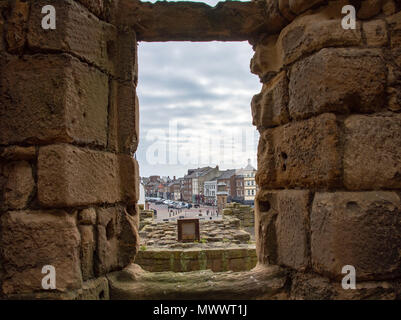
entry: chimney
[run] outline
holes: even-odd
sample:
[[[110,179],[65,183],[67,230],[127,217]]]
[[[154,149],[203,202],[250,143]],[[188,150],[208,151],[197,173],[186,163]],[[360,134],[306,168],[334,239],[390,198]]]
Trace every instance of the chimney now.
[[[248,165],[251,165],[251,159],[248,159]]]

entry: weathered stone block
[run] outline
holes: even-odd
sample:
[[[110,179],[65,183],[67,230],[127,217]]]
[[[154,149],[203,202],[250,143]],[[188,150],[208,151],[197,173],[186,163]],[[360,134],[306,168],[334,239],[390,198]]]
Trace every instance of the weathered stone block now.
[[[290,299],[301,300],[394,300],[397,296],[397,291],[399,291],[397,283],[369,281],[370,282],[361,282],[357,280],[356,285],[356,290],[344,290],[339,281],[331,281],[324,277],[319,276],[315,274],[302,273],[298,273],[292,278],[291,295]]]
[[[283,71],[267,84],[264,84],[261,93],[254,96],[251,104],[253,120],[253,124],[260,130],[278,125],[287,123],[289,121],[288,108],[288,80],[285,72]]]
[[[105,5],[104,0],[78,0],[78,2],[79,2],[86,7],[94,14],[99,17],[103,17],[105,12]]]
[[[391,16],[386,19],[390,32],[390,42],[391,52],[398,66],[401,67],[401,12],[399,12],[394,15]]]
[[[109,148],[123,153],[132,154],[136,151],[139,141],[139,101],[133,83],[118,83],[117,81],[113,81],[111,87],[112,88],[111,95],[111,100],[109,118],[109,133],[108,138],[109,144]],[[128,118],[132,121],[127,121]]]
[[[96,244],[94,232],[94,227],[89,225],[79,225],[78,227],[80,232],[81,238],[81,246],[80,257],[81,265],[82,277],[84,281],[90,279],[94,277],[94,253],[96,249]]]
[[[341,20],[343,16],[341,13],[342,4],[334,2],[316,13],[302,16],[299,17],[281,31],[277,44],[280,53],[284,64],[288,65],[294,62],[303,56],[326,47],[332,47],[339,46],[343,47],[350,46],[361,46],[363,43],[360,22],[355,30],[344,30],[341,25]]]
[[[70,53],[110,73],[114,74],[113,53],[113,46],[116,39],[116,28],[109,24],[101,21],[76,2],[71,0],[57,1],[52,4],[55,8],[57,13],[57,24],[55,30],[44,30],[41,26],[41,21],[43,17],[41,13],[42,7],[49,3],[45,0],[39,0],[32,3],[28,34],[28,46],[34,50],[52,50]]]
[[[139,244],[139,236],[132,217],[127,214],[126,210],[122,207],[113,207],[109,208],[98,208],[97,241],[97,245],[95,270],[97,275],[103,274],[123,268],[132,262],[138,250]]]
[[[25,142],[36,143],[59,141],[67,142],[74,141],[99,145],[106,145],[107,137],[108,78],[104,74],[68,55],[35,55],[9,59],[1,69],[0,102],[0,143],[5,144]]]
[[[366,1],[361,1],[361,6],[358,11],[357,14],[357,18],[362,19],[368,19],[373,17],[377,15],[381,12],[382,6],[382,0],[364,0]]]
[[[374,21],[370,21],[363,24],[363,31],[366,38],[367,45],[370,46],[379,47],[386,46],[388,42],[388,38],[387,27],[386,22],[382,20],[372,20]]]
[[[277,244],[278,264],[299,270],[305,270],[309,264],[309,200],[310,196],[309,191],[299,190],[285,190],[280,191],[276,194],[277,198],[278,212],[276,223]]]
[[[277,191],[259,190],[255,199],[255,233],[257,257],[260,264],[277,264],[278,257],[277,248],[277,240],[276,223],[278,212],[277,195]]]
[[[137,169],[137,163],[132,157],[125,155],[117,155],[110,153],[91,150],[64,144],[52,145],[40,148],[38,162],[38,197],[39,201],[43,206],[52,207],[70,207],[100,203],[113,203],[121,201],[134,202],[137,200],[137,192],[139,178],[136,173]]]
[[[116,44],[117,48],[114,49],[115,54],[118,55],[118,61],[115,67],[118,79],[126,81],[126,84],[132,84],[135,86],[137,85],[138,77],[138,44],[135,32],[132,28],[126,28],[122,29],[119,29],[117,42]]]
[[[92,225],[96,224],[97,218],[96,214],[96,210],[93,208],[86,208],[88,209],[84,209],[79,212],[78,219],[79,224],[88,225]]]
[[[0,158],[3,159],[11,161],[20,160],[31,160],[35,159],[36,155],[36,150],[34,146],[30,147],[12,146],[8,146],[3,148],[0,152]]]
[[[80,236],[75,224],[75,218],[63,211],[9,211],[1,216],[1,229],[0,237],[2,246],[1,257],[4,270],[4,276],[2,286],[3,294],[19,294],[42,290],[42,280],[44,276],[41,272],[44,265],[54,265],[56,272],[56,286],[58,291],[63,291],[80,288],[82,283],[79,254]]]
[[[401,243],[401,206],[400,197],[394,192],[387,192],[374,191],[370,192],[351,192],[317,193],[313,202],[311,217],[311,241],[312,265],[315,271],[335,279],[343,279],[342,266],[351,265],[355,267],[357,280],[374,280],[389,279],[399,277],[401,273],[400,247]]]
[[[257,184],[261,187],[268,188],[279,188],[283,187],[288,188],[298,187],[311,188],[326,188],[338,186],[341,182],[341,156],[339,148],[339,143],[340,130],[337,124],[335,115],[331,114],[324,114],[317,117],[307,120],[292,123],[273,129],[269,129],[262,133],[259,143],[258,152],[258,171],[256,175]]]
[[[17,161],[13,162],[10,162],[4,165],[2,170],[2,174],[4,178],[4,184],[2,187],[2,203],[0,207],[4,210],[17,209],[22,209],[26,207],[30,198],[33,194],[35,186],[35,182],[33,176],[32,169],[29,163],[25,161]]]
[[[257,241],[257,249],[259,261],[264,264],[278,264],[299,270],[305,270],[309,265],[310,256],[309,251],[309,192],[302,190],[287,190],[279,191],[261,190],[258,194],[256,203],[257,211],[256,237]]]
[[[204,3],[190,2],[157,2],[153,4],[127,0],[121,3],[125,10],[120,12],[119,20],[120,24],[133,27],[137,32],[139,41],[211,41],[215,40],[226,41],[234,41],[247,40],[263,32],[278,32],[284,26],[286,21],[280,14],[277,1],[255,1],[242,3],[237,1],[223,1],[212,7]]]
[[[290,116],[295,119],[302,119],[325,112],[347,113],[352,112],[371,112],[381,110],[385,105],[386,68],[379,49],[323,49],[314,55],[294,64],[291,70],[289,89],[290,98],[289,107]],[[308,79],[308,86],[305,85],[305,79]]]
[[[290,9],[289,2],[290,0],[278,0],[279,10],[283,17],[284,17],[289,21],[290,21],[294,20],[296,16]]]
[[[316,5],[324,3],[324,0],[289,0],[289,4],[290,10],[296,14],[299,14],[311,8]]]
[[[401,116],[397,114],[387,116],[371,116],[355,115],[348,117],[345,121],[344,168],[344,183],[347,188],[353,190],[392,189],[401,189]]]
[[[251,72],[259,76],[262,82],[267,82],[275,76],[281,69],[283,65],[282,54],[278,50],[276,45],[278,37],[277,35],[272,35],[259,42],[258,44],[254,46],[255,53],[251,61]]]
[[[14,53],[21,54],[24,48],[26,41],[27,37],[26,32],[26,27],[30,13],[30,2],[21,0],[16,0],[11,3],[11,15],[7,21],[7,27],[5,37],[7,43],[7,47],[9,52]]]
[[[82,283],[82,289],[78,290],[78,293],[75,299],[78,300],[109,300],[110,298],[108,281],[106,277],[100,277],[95,279],[86,281]]]

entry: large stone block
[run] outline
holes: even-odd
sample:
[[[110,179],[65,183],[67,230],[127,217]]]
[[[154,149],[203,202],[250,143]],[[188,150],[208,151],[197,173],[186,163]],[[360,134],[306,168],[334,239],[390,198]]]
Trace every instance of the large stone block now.
[[[139,141],[139,101],[136,94],[136,90],[133,83],[120,83],[116,81],[111,81],[111,93],[109,117],[108,145],[110,150],[128,154],[134,154],[137,149]]]
[[[253,124],[260,130],[289,122],[288,107],[288,80],[285,72],[283,71],[267,84],[264,84],[261,93],[253,97],[251,107],[252,108]]]
[[[260,264],[276,264],[278,263],[276,222],[278,213],[277,195],[277,191],[259,190],[255,199],[255,233],[257,257]]]
[[[357,280],[378,280],[396,278],[401,275],[401,254],[399,249],[401,245],[401,204],[399,194],[392,192],[371,191],[373,192],[351,192],[317,193],[314,198],[311,216],[311,241],[312,263],[313,269],[319,273],[334,279],[343,279],[342,268],[346,265],[351,265],[355,267]]]
[[[50,50],[72,54],[110,73],[114,74],[114,67],[113,60],[114,56],[113,47],[115,47],[116,35],[116,28],[110,24],[100,21],[97,17],[90,13],[82,6],[75,1],[69,0],[57,1],[52,4],[55,8],[57,13],[56,30],[43,30],[41,22],[43,15],[41,12],[43,6],[47,5],[49,1],[43,0],[32,2],[28,34],[28,46],[34,50]]]
[[[41,205],[48,207],[70,207],[100,203],[113,203],[124,201],[134,203],[137,199],[139,180],[136,160],[127,155],[117,155],[110,153],[86,149],[64,144],[52,145],[40,148],[38,162],[38,198]]]
[[[106,145],[107,137],[108,78],[104,74],[68,55],[33,55],[20,58],[11,58],[1,67],[0,104],[0,143],[5,144],[26,142],[31,143],[44,143],[58,141],[68,142],[74,141],[99,145]]]
[[[277,197],[278,213],[276,223],[277,244],[278,264],[299,270],[305,270],[309,265],[310,254],[309,250],[309,202],[310,196],[309,191],[299,190],[285,190],[277,192]]]
[[[341,175],[340,130],[336,121],[336,117],[332,114],[324,114],[308,120],[293,122],[277,128],[269,129],[262,133],[259,143],[258,152],[258,171],[256,175],[257,184],[261,187],[274,189],[283,187],[288,188],[298,187],[311,188],[330,188],[335,187],[341,184]]]
[[[266,264],[277,264],[299,270],[305,270],[309,265],[310,256],[309,249],[309,208],[310,196],[309,191],[299,190],[287,190],[279,191],[261,190],[258,194],[256,199],[257,215],[257,222],[256,227],[257,237],[257,249],[260,262]]]
[[[96,242],[95,238],[94,227],[90,225],[79,225],[78,227],[80,232],[81,238],[81,246],[80,257],[81,265],[82,277],[84,281],[90,279],[94,277],[94,253],[96,249]]]
[[[343,47],[350,46],[359,46],[363,45],[361,27],[359,22],[355,30],[346,30],[342,28],[341,23],[343,16],[341,13],[343,3],[333,2],[322,10],[315,13],[301,16],[297,18],[290,24],[281,31],[277,44],[279,52],[285,65],[291,64],[302,57],[306,55],[326,47],[334,47],[339,46]],[[306,2],[310,4],[311,0]]]
[[[132,262],[138,250],[139,244],[139,237],[134,220],[126,211],[124,207],[116,206],[118,207],[102,208],[98,208],[97,241],[97,246],[95,264],[95,270],[97,275],[100,275],[123,268]]]
[[[401,12],[396,13],[396,14],[391,16],[386,19],[390,32],[390,42],[391,52],[394,59],[399,67],[401,67]]]
[[[302,119],[325,112],[345,113],[354,112],[360,113],[377,111],[383,108],[386,103],[385,89],[387,72],[380,51],[375,49],[335,49],[331,48],[322,50],[312,56],[295,63],[291,69],[289,89],[290,98],[289,107],[290,116],[294,119]],[[308,85],[305,85],[305,79],[308,79]]]
[[[371,116],[355,115],[348,117],[345,121],[344,170],[344,183],[347,188],[353,190],[394,189],[401,189],[401,116],[397,114],[386,116]]]
[[[261,33],[268,32],[272,33],[277,32],[285,25],[286,21],[280,14],[277,1],[255,1],[249,2],[223,1],[212,7],[204,3],[190,2],[164,2],[160,1],[153,4],[135,1],[126,0],[120,2],[120,8],[124,6],[120,13],[118,22],[122,25],[131,26],[137,31],[138,40],[143,41],[211,41],[215,40],[226,41],[234,41],[249,40]]]
[[[255,53],[251,61],[250,68],[252,73],[258,75],[262,82],[267,82],[273,78],[283,67],[283,58],[276,45],[278,37],[277,35],[273,35],[265,38],[253,47]]]
[[[25,161],[16,161],[14,162],[10,162],[4,165],[2,171],[2,175],[4,178],[4,185],[0,186],[2,190],[2,203],[0,206],[1,209],[5,210],[18,209],[22,209],[26,207],[30,199],[33,195],[34,190],[35,186],[35,182],[33,176],[32,169],[29,163]]]
[[[42,290],[42,280],[45,275],[41,272],[44,265],[51,265],[55,267],[56,275],[56,287],[58,292],[80,288],[82,283],[79,254],[80,235],[75,224],[75,218],[64,211],[9,211],[1,216],[1,231],[0,235],[2,247],[1,256],[4,274],[2,289],[4,295],[19,294]]]

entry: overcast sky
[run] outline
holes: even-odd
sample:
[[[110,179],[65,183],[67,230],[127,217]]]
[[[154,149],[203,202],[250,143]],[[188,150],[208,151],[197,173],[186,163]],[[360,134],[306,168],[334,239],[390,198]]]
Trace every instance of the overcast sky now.
[[[140,104],[140,144],[136,155],[139,162],[141,176],[155,175],[182,177],[189,168],[195,168],[208,165],[212,166],[219,165],[221,169],[238,168],[246,166],[248,157],[256,168],[256,153],[258,137],[256,129],[252,125],[250,103],[252,96],[260,91],[261,85],[257,77],[250,73],[249,64],[254,52],[248,42],[175,42],[153,43],[140,42],[138,51],[139,73],[138,93]],[[203,1],[214,6],[218,1]]]

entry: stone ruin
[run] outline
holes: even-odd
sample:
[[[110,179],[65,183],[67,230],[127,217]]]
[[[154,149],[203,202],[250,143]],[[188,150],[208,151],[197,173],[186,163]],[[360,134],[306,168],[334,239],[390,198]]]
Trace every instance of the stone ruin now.
[[[159,271],[187,272],[192,271],[209,269],[216,272],[226,271],[230,270],[235,271],[243,271],[252,269],[256,264],[256,254],[255,243],[251,241],[251,235],[240,228],[240,220],[236,218],[228,217],[221,220],[205,221],[199,221],[200,241],[190,242],[179,242],[177,238],[177,222],[163,222],[159,223],[149,222],[139,231],[140,241],[140,249],[135,258],[135,262],[146,270],[154,272]]]
[[[240,227],[245,230],[252,234],[252,238],[254,238],[255,216],[254,210],[251,206],[239,204],[240,203],[231,202],[233,203],[228,203],[225,207],[222,212],[225,217],[234,217],[240,220]]]
[[[41,9],[48,1],[0,0],[0,298],[115,299],[162,298],[208,299],[212,298],[283,299],[399,299],[401,295],[401,200],[401,2],[397,0],[261,0],[249,2],[223,2],[213,8],[201,3],[179,2],[142,3],[134,0],[52,0],[57,12],[57,30],[43,30]],[[259,188],[255,209],[255,231],[258,265],[250,271],[213,273],[206,271],[181,273],[147,272],[132,263],[139,249],[138,165],[133,156],[139,140],[139,106],[136,89],[138,79],[137,41],[249,41],[255,51],[250,70],[261,78],[263,89],[252,100],[253,123],[260,132],[257,181]],[[57,271],[57,290],[45,290],[41,287],[42,267],[52,264]],[[357,275],[357,290],[344,290],[341,286],[343,265],[354,265]],[[341,8],[349,3],[357,9],[356,29],[343,30]],[[155,283],[163,284],[163,293]]]
[[[202,248],[217,247],[224,247],[232,245],[247,244],[250,242],[251,238],[250,234],[240,228],[240,219],[228,217],[221,220],[204,221],[200,221],[200,242],[179,242],[177,238],[177,222],[166,222],[156,223],[152,222],[145,224],[143,228],[139,231],[140,241],[140,245],[163,248],[183,248],[198,247]]]

